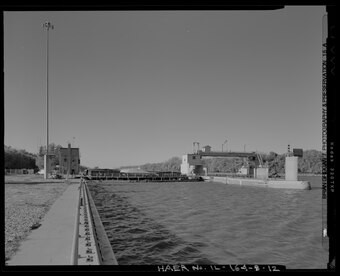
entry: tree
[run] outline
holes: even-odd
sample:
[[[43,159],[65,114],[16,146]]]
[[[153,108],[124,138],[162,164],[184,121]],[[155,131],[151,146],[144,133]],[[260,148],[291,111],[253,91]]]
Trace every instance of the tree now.
[[[144,170],[149,171],[175,171],[180,172],[181,158],[177,157],[173,157],[164,162],[154,163],[149,163],[141,165],[139,167]]]
[[[270,162],[268,162],[269,170],[269,174],[277,174],[275,173],[281,174],[285,172],[285,154],[280,154],[282,155],[278,155]]]
[[[49,146],[49,155],[51,155],[50,158],[50,166],[51,168],[55,168],[58,164],[59,166],[59,151],[62,147],[61,145],[57,145],[54,143],[50,143]],[[38,169],[43,169],[44,167],[44,156],[46,153],[46,146],[40,146],[38,152],[38,154],[36,158],[36,165],[40,168]]]
[[[26,151],[27,150],[18,150],[13,148],[9,146],[4,145],[4,154],[5,168],[10,169],[34,169],[36,170],[37,168],[35,164],[35,155]]]
[[[79,167],[80,172],[82,172],[86,170],[87,169],[89,169],[89,167],[81,165]]]
[[[269,162],[267,163],[272,162],[273,162],[278,155],[277,153],[271,151],[269,154],[266,154],[262,155],[263,161],[265,162]]]
[[[299,172],[304,173],[311,173],[318,174],[322,173],[322,152],[315,150],[306,150],[304,153],[302,158],[299,158],[298,164],[299,170]]]

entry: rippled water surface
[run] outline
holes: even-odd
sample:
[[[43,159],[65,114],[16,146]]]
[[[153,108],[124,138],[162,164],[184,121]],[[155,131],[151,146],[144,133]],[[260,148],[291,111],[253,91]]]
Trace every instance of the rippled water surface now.
[[[175,263],[220,264],[263,264],[267,263],[284,265],[288,268],[326,268],[328,253],[322,246],[321,231],[322,227],[321,188],[321,177],[308,178],[312,185],[312,190],[297,190],[250,187],[207,182],[157,183],[104,182],[88,184],[119,264],[130,265]]]

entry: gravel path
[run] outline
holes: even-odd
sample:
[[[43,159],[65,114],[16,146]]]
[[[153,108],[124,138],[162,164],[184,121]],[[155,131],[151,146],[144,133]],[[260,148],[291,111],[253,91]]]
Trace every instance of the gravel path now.
[[[63,182],[55,183],[40,183],[35,182],[27,184],[6,183],[5,186],[5,257],[7,261],[14,255],[20,244],[28,235],[32,230],[37,228],[41,225],[39,223],[55,201],[66,189],[69,185]]]

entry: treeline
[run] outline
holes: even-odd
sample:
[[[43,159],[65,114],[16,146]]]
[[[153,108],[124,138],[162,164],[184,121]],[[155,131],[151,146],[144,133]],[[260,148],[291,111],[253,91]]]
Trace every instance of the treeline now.
[[[140,166],[141,169],[148,171],[180,171],[181,159],[182,158],[177,157],[173,157],[168,160],[164,162],[156,163],[148,163]]]
[[[315,150],[307,150],[303,152],[303,157],[298,158],[298,173],[309,174],[322,174],[322,152]],[[283,174],[285,171],[285,154],[281,154],[279,155],[273,152],[268,155],[264,155],[264,160],[268,161],[269,171],[270,174],[273,173]]]
[[[203,161],[204,166],[207,167],[209,172],[214,172],[235,173],[242,167],[243,163],[243,158],[204,158]],[[322,152],[315,150],[305,150],[302,158],[298,158],[298,172],[308,174],[322,174]],[[278,154],[274,152],[270,152],[269,154],[262,154],[263,162],[268,164],[269,170],[269,174],[285,174],[285,154]],[[177,157],[173,157],[168,160],[164,162],[156,163],[149,163],[138,166],[142,169],[149,171],[180,171],[181,158]]]
[[[299,158],[299,171],[300,173],[304,173],[321,174],[322,172],[322,153],[321,151],[313,150],[307,150],[304,154],[302,158]]]
[[[306,150],[303,154],[303,158],[298,158],[298,172],[308,174],[322,174],[322,152],[315,150]],[[241,168],[243,164],[243,160],[240,158],[213,158],[209,159],[204,159],[203,161],[209,172],[216,172],[235,173]],[[263,163],[267,163],[269,170],[269,175],[276,174],[285,174],[285,154],[278,154],[274,152],[270,152],[269,154],[262,154]]]
[[[4,145],[4,161],[6,169],[43,169],[44,166],[43,157],[46,152],[46,146],[41,146],[37,154],[30,153],[25,150],[20,150]],[[322,152],[315,150],[307,150],[303,152],[303,157],[298,159],[298,173],[315,174],[322,174]],[[209,172],[216,172],[235,173],[243,166],[243,160],[240,158],[207,158],[203,160],[204,166],[207,167]],[[263,162],[267,163],[269,168],[269,174],[284,174],[285,170],[285,154],[278,154],[274,152],[270,152],[269,154],[262,154]],[[181,162],[181,158],[177,157],[173,157],[164,162],[154,163],[149,163],[137,166],[144,170],[151,171],[180,171]],[[51,158],[51,164],[53,167],[59,164],[59,149],[63,146],[52,143],[49,146],[49,153],[54,155]],[[87,168],[84,166],[80,167],[81,171]]]
[[[180,171],[181,159],[182,158],[177,157],[173,157],[164,162],[154,163],[147,163],[142,165],[136,166],[124,166],[117,169],[128,168],[136,168],[138,167],[144,170],[149,171],[171,171],[178,172]]]
[[[37,172],[38,168],[36,165],[36,155],[28,152],[25,150],[20,150],[4,145],[4,164],[5,169],[33,169]]]

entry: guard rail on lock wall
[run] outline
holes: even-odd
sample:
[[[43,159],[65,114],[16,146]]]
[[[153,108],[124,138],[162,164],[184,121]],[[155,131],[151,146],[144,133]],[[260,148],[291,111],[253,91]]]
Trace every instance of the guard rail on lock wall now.
[[[71,265],[119,265],[115,257],[111,246],[93,200],[87,186],[87,182],[82,178],[79,188],[79,195],[75,223],[75,228],[72,248]]]

